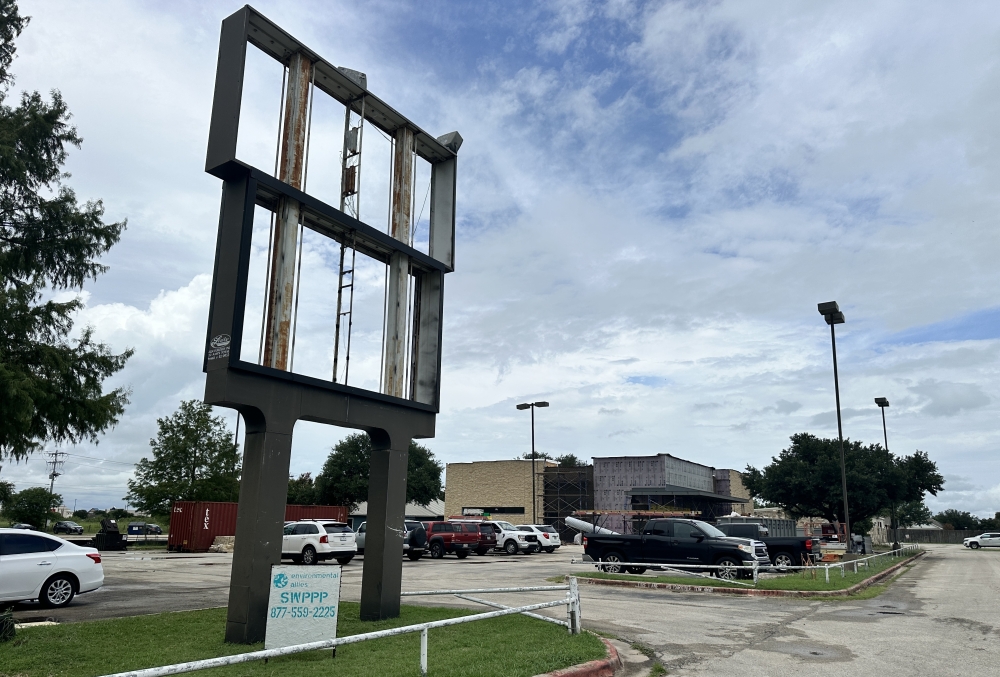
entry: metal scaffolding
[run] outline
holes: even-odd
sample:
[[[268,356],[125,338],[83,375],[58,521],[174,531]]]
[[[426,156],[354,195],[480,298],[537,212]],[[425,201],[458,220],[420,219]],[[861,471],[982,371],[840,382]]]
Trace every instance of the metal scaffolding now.
[[[543,481],[543,512],[545,524],[555,527],[562,539],[567,539],[571,542],[578,531],[566,526],[564,518],[582,510],[592,510],[594,503],[594,481],[593,466],[575,468],[550,467],[544,468]]]

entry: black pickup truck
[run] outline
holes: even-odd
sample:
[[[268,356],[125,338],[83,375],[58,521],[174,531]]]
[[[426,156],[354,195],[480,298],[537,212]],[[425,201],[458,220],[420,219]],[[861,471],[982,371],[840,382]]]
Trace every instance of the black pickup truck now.
[[[621,573],[623,569],[630,573],[643,573],[647,567],[631,566],[623,567],[621,563],[665,564],[697,564],[729,566],[734,568],[723,568],[712,570],[721,578],[729,579],[749,575],[734,567],[752,565],[755,560],[759,565],[771,566],[765,544],[751,539],[731,538],[711,525],[702,521],[675,518],[649,520],[638,535],[586,534],[583,539],[584,551],[591,559],[609,563],[601,568],[612,573]]]
[[[813,562],[818,560],[822,557],[819,539],[802,536],[790,537],[771,537],[767,535],[768,531],[763,525],[755,523],[725,523],[715,525],[717,529],[732,537],[748,538],[765,543],[773,565],[779,569],[791,566],[800,566],[808,562]]]

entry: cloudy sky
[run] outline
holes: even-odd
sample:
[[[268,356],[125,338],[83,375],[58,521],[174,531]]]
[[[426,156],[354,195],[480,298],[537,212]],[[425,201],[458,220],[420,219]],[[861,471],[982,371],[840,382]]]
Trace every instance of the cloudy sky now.
[[[889,447],[898,454],[926,450],[947,478],[947,490],[928,504],[990,515],[1000,509],[1000,381],[998,120],[1000,116],[1000,17],[994,3],[841,3],[749,2],[716,3],[259,3],[256,7],[331,62],[367,73],[369,88],[433,134],[461,131],[456,272],[447,278],[442,412],[430,447],[444,462],[513,457],[530,449],[528,415],[513,408],[517,402],[546,398],[553,406],[537,414],[538,449],[581,456],[668,453],[719,468],[766,464],[796,431],[836,436],[829,332],[815,304],[836,299],[848,317],[837,336],[845,435],[868,442],[881,441],[881,418],[872,398],[887,396]],[[63,448],[75,455],[55,485],[71,507],[120,505],[131,464],[147,453],[158,419],[204,391],[201,364],[218,217],[220,182],[203,172],[220,22],[237,3],[24,3],[32,22],[18,42],[16,89],[63,92],[85,144],[71,154],[69,183],[83,199],[103,199],[110,219],[128,218],[128,231],[106,259],[112,271],[82,291],[88,306],[79,319],[116,350],[135,347],[136,355],[108,387],[127,383],[134,393],[126,417],[98,444]],[[296,370],[320,374],[330,370],[332,251],[307,237]],[[267,170],[273,162],[281,72],[275,61],[250,55],[240,150],[243,158]],[[375,383],[381,307],[381,267],[360,267],[354,384]],[[334,201],[342,114],[316,101],[309,191]],[[361,218],[385,225],[385,141],[369,131]],[[303,423],[297,428],[291,470],[315,472],[344,430]],[[20,487],[47,483],[42,455],[2,469]]]

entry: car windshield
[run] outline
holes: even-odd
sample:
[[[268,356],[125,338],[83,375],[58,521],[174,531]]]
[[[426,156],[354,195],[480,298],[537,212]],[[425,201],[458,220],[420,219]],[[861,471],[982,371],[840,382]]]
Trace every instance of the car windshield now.
[[[709,537],[717,538],[722,537],[726,537],[726,534],[709,524],[695,519],[692,523],[702,531]]]
[[[64,525],[72,527],[77,527],[81,526],[76,523],[71,521],[66,521],[68,522],[64,522]]]
[[[499,521],[494,523],[505,531],[511,531],[516,530],[514,526],[507,522]]]

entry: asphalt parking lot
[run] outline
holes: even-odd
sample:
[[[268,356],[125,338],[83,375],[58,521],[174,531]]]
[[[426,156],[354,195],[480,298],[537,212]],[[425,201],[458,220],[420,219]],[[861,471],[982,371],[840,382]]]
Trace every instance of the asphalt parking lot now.
[[[996,674],[1000,654],[1000,550],[971,551],[958,546],[928,546],[929,553],[876,599],[856,601],[814,601],[784,598],[750,598],[581,586],[584,626],[649,645],[672,675],[742,675],[748,677],[801,674],[839,676],[847,668],[870,670],[886,675]],[[184,555],[111,553],[105,558],[106,586],[100,591],[78,597],[69,608],[52,613],[31,604],[19,604],[14,614],[21,621],[52,617],[62,622],[226,605],[231,554]],[[553,554],[472,556],[466,559],[403,561],[404,590],[468,587],[501,587],[546,584],[546,578],[582,569],[569,563],[570,556],[582,554],[580,546],[566,546]],[[342,598],[359,600],[363,558],[358,557],[344,568]],[[500,602],[512,604],[541,601],[554,593],[490,596]],[[475,606],[450,597],[407,598],[406,603]]]

